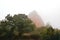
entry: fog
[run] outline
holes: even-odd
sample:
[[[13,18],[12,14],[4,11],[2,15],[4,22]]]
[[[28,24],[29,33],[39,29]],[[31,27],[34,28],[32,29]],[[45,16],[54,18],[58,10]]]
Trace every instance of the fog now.
[[[47,23],[51,24],[54,28],[60,28],[60,0],[0,0],[0,21],[2,18],[3,20],[5,16],[10,13],[12,15],[22,13],[24,13],[28,15],[31,11],[36,10],[43,20],[45,24]]]

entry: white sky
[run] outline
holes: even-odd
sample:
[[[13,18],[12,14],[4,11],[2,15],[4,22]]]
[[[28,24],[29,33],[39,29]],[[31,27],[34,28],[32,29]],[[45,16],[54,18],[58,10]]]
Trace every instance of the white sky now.
[[[5,16],[10,13],[12,15],[20,13],[30,14],[28,13],[34,10],[36,10],[38,13],[42,18],[45,23],[49,23],[55,28],[60,28],[60,0],[0,0],[0,21],[2,18],[3,20]]]

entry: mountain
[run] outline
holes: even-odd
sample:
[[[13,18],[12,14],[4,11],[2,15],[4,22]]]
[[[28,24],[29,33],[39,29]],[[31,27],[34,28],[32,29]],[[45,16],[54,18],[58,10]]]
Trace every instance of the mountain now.
[[[37,27],[45,26],[44,25],[44,23],[42,19],[38,14],[36,11],[34,11],[30,12],[30,14],[28,16],[33,22],[36,26]]]

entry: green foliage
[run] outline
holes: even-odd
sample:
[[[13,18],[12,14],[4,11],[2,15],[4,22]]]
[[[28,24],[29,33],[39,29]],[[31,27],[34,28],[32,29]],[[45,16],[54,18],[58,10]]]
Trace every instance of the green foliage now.
[[[46,26],[38,28],[38,29],[34,31],[34,34],[33,33],[31,34],[35,35],[33,34],[38,35],[35,37],[40,36],[38,37],[39,39],[40,40],[60,40],[60,30],[56,29],[53,29],[51,25],[46,25]]]
[[[35,28],[35,26],[31,20],[26,16],[28,15],[23,14],[13,15],[15,16],[10,16],[10,14],[8,14],[5,18],[5,20],[0,21],[0,40],[60,40],[60,30],[56,29],[53,29],[51,25],[48,24],[48,25],[38,28]]]
[[[14,38],[19,39],[19,36],[21,39],[21,36],[25,33],[29,33],[33,31],[34,31],[35,26],[32,22],[27,16],[28,15],[23,14],[13,15],[15,16],[10,16],[10,14],[8,14],[5,18],[7,19],[0,22],[0,39],[2,40],[6,39],[4,40],[14,40],[16,39]]]

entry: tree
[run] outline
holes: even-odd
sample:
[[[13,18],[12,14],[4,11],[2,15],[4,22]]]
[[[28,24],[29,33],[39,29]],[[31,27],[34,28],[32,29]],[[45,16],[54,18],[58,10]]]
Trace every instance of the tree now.
[[[15,40],[15,38],[19,38],[20,37],[25,33],[29,33],[33,31],[35,27],[35,26],[32,22],[27,16],[28,15],[23,14],[13,15],[15,16],[10,16],[10,14],[8,14],[5,18],[6,20],[0,22],[0,32],[1,30],[0,37],[4,38],[3,37],[7,40]],[[1,37],[1,35],[2,35],[2,36]]]
[[[41,27],[36,30],[39,32],[40,38],[42,40],[53,40],[52,36],[53,37],[54,30],[51,25],[47,25],[42,27]]]

